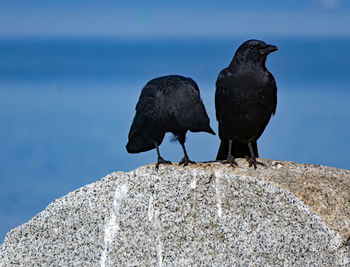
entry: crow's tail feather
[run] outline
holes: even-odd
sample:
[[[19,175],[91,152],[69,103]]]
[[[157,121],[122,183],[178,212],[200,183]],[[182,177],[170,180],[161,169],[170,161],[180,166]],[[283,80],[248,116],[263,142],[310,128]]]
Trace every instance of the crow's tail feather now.
[[[138,153],[147,151],[155,148],[155,144],[153,143],[149,140],[140,135],[136,134],[134,134],[130,136],[128,142],[126,146],[126,151],[127,149],[128,153]]]
[[[220,146],[217,154],[216,160],[223,160],[227,159],[228,151],[228,147],[229,143],[228,140],[221,140]]]
[[[232,142],[232,144],[231,153],[234,158],[245,158],[246,156],[251,157],[251,155],[249,149],[248,144],[246,144],[238,142]],[[227,159],[229,145],[229,141],[227,140],[221,140],[221,141],[216,160],[223,160]],[[258,158],[258,153],[257,142],[255,141],[256,142],[252,142],[252,147],[256,158],[257,156]]]

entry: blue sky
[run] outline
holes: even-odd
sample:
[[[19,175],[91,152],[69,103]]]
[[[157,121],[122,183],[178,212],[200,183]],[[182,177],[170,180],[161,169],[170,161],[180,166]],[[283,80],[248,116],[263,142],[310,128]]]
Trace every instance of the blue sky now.
[[[226,0],[212,1],[183,1],[111,1],[107,0],[97,1],[38,1],[0,0],[0,37],[151,37],[168,37],[249,36],[259,34],[265,36],[316,36],[350,36],[350,1],[340,0],[272,1],[249,0],[245,1],[230,1]]]

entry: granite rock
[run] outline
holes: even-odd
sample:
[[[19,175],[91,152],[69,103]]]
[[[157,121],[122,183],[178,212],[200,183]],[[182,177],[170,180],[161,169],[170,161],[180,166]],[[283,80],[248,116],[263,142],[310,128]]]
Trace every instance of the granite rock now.
[[[238,160],[239,167],[234,168],[216,163],[203,163],[182,167],[175,164],[161,167],[156,172],[154,164],[141,167],[128,173],[115,172],[92,184],[87,185],[54,201],[43,211],[26,223],[10,230],[0,248],[0,266],[229,266],[350,266],[350,246],[347,241],[350,235],[350,171],[327,167],[258,159],[266,163],[268,167],[249,168],[244,160]]]

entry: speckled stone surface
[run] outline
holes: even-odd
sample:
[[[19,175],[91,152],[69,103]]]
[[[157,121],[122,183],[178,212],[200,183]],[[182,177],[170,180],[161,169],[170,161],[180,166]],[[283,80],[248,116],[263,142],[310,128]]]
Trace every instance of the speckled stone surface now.
[[[42,212],[26,223],[10,231],[0,249],[0,266],[230,266],[350,266],[350,247],[346,241],[349,236],[350,171],[326,167],[260,159],[269,167],[248,168],[245,160],[238,160],[239,167],[234,168],[216,163],[203,163],[182,168],[176,164],[161,167],[157,172],[153,165],[144,166],[128,173],[115,172],[94,183],[79,189],[53,202]]]

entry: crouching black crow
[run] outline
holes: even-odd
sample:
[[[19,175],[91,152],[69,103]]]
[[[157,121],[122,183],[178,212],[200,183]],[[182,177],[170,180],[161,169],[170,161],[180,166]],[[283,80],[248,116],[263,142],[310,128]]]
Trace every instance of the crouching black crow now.
[[[171,162],[163,159],[160,155],[158,146],[162,143],[165,133],[171,132],[180,143],[184,152],[184,156],[179,164],[187,165],[194,162],[190,161],[184,145],[187,131],[198,132],[202,131],[215,134],[209,124],[209,119],[204,106],[201,100],[198,86],[193,79],[175,75],[167,76],[156,78],[148,82],[143,88],[136,107],[136,113],[132,123],[128,137],[128,141],[126,148],[129,153],[137,153],[147,151],[155,148],[158,157],[156,166],[157,170],[160,164],[170,164]]]

